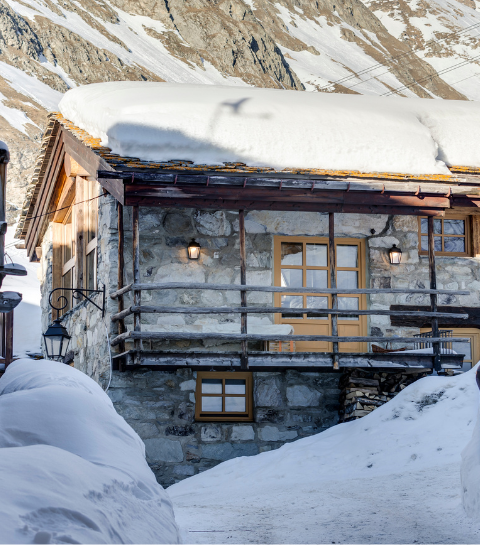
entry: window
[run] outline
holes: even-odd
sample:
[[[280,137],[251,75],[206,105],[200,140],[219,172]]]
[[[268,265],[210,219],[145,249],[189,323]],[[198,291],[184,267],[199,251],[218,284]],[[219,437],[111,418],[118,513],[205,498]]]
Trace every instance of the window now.
[[[476,328],[454,328],[451,336],[453,337],[451,347],[456,353],[464,354],[463,366],[462,371],[469,371],[480,359],[480,330]],[[455,338],[468,338],[469,342],[455,342]],[[422,333],[431,331],[431,329],[423,328],[420,330]]]
[[[316,237],[275,237],[275,286],[298,288],[302,287],[318,289],[330,288],[329,259],[328,239]],[[312,316],[308,312],[299,315],[287,311],[291,309],[324,309],[331,308],[331,294],[276,294],[276,305],[284,309],[281,315],[276,315],[276,323],[290,323],[294,328],[295,334],[331,335],[331,315],[323,314]],[[336,256],[336,282],[339,289],[356,289],[365,287],[364,254],[364,242],[359,239],[340,239],[335,240]],[[339,336],[363,336],[366,331],[366,317],[358,315],[338,315]],[[366,308],[366,295],[338,295],[338,309],[357,310]],[[296,342],[296,351],[332,351],[331,343],[321,342]],[[340,351],[361,352],[366,350],[366,343],[341,343]]]
[[[433,222],[434,236],[434,248],[437,255],[452,256],[466,256],[471,255],[470,244],[470,216],[450,216],[445,218],[434,218]],[[428,219],[423,217],[419,219],[419,233],[420,255],[428,255]]]
[[[198,372],[196,390],[196,409],[195,416],[197,421],[253,421],[252,393],[252,374],[247,372]]]
[[[73,287],[73,284],[75,276],[75,225],[74,220],[73,207],[71,207],[67,214],[62,226],[62,242],[61,246],[62,254],[62,267],[61,288],[68,288],[61,293],[65,298],[62,302],[68,301],[67,306],[59,314],[63,314],[69,311],[73,307],[72,292],[67,290]]]
[[[85,181],[85,198],[87,201],[85,204],[85,221],[86,243],[86,258],[85,267],[86,289],[96,290],[97,247],[97,228],[98,202],[95,198],[98,194],[98,185],[96,181]]]

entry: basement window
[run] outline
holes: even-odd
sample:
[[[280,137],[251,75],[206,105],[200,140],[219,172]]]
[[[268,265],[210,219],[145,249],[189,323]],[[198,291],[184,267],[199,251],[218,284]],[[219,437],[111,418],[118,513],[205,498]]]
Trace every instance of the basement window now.
[[[195,417],[197,421],[253,421],[252,387],[252,374],[248,372],[197,372],[196,405]]]

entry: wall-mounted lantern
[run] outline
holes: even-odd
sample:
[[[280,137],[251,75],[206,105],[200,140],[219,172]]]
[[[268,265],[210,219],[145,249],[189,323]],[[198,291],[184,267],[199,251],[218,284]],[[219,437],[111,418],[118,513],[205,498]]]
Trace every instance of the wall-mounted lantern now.
[[[193,239],[192,240],[188,246],[188,258],[194,260],[199,259],[201,246]]]
[[[393,264],[400,264],[401,262],[402,250],[399,248],[394,244],[390,250],[389,251],[390,263]]]
[[[47,359],[59,361],[63,361],[66,354],[71,337],[66,329],[62,324],[58,318],[51,324],[43,335],[45,350],[47,357]]]

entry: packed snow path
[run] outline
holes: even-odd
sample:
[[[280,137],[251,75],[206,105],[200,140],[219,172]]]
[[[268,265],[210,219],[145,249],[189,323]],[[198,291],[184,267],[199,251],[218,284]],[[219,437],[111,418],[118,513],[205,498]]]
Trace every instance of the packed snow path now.
[[[477,415],[479,394],[473,371],[454,378],[428,377],[408,387],[392,401],[361,420],[336,426],[316,436],[300,440],[259,456],[228,461],[211,470],[172,486],[167,490],[174,503],[176,518],[184,533],[183,541],[190,543],[480,543],[480,523],[466,516],[462,503],[460,476],[462,451],[471,439]]]

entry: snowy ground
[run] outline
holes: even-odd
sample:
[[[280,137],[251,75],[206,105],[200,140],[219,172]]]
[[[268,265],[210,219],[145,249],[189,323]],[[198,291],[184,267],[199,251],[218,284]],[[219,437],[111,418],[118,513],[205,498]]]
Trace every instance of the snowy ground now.
[[[183,528],[184,542],[191,543],[480,543],[480,523],[467,517],[463,508],[460,481],[461,453],[471,439],[477,415],[479,394],[473,370],[454,378],[428,377],[408,387],[392,401],[360,420],[336,426],[318,435],[291,443],[275,451],[248,458],[234,459],[167,489],[174,503],[177,523]]]
[[[29,262],[26,251],[15,248],[15,244],[21,242],[13,238],[17,225],[10,225],[5,238],[5,263],[13,262],[24,266],[27,270],[27,277],[21,277],[7,276],[3,282],[1,291],[15,291],[21,293],[23,297],[21,303],[14,311],[14,357],[22,357],[29,354],[36,354],[41,353],[41,333],[40,284],[37,274],[41,264]]]
[[[81,372],[63,364],[45,360],[20,359],[11,364],[0,382],[0,543],[178,543],[178,533],[170,500],[145,461],[145,447],[140,438],[116,412],[111,401],[98,384]]]

